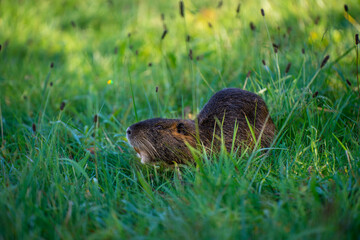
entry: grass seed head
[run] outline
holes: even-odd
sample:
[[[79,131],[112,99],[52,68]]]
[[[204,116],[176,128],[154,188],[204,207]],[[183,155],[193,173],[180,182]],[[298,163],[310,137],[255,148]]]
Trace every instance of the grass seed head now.
[[[158,91],[159,87],[157,85],[156,88],[156,94]]]
[[[191,48],[189,51],[189,55],[188,55],[190,60],[193,60],[193,52]]]
[[[149,62],[148,65],[150,67],[152,67],[152,62]]]
[[[50,68],[53,68],[54,67],[54,63],[52,62],[51,61]]]
[[[161,20],[164,21],[165,20],[165,16],[164,13],[161,13]]]
[[[277,53],[279,48],[279,45],[278,45],[274,43],[272,45],[274,49],[274,52]]]
[[[266,65],[266,63],[264,59],[263,58],[262,62],[265,67]]]
[[[246,76],[246,78],[249,78],[251,74],[251,70],[249,70]]]
[[[348,7],[346,3],[344,6],[345,13],[346,12],[348,12]]]
[[[351,83],[347,78],[346,80],[347,84],[351,87]]]
[[[221,1],[223,0],[219,1],[217,8],[221,8],[223,4],[223,1]]]
[[[316,91],[313,95],[312,97],[315,98],[318,96],[318,91]]]
[[[187,35],[186,40],[188,42],[190,42],[190,38],[191,39],[190,35]]]
[[[209,21],[208,24],[209,28],[212,28],[212,25]]]
[[[162,37],[161,35],[161,40],[163,40],[167,34],[168,30],[166,28],[163,32]]]
[[[240,9],[241,5],[240,2],[237,6],[236,11],[237,15],[238,14],[240,13]]]
[[[261,14],[264,18],[265,14],[264,9],[261,9]]]
[[[51,82],[49,84],[51,88],[53,86],[53,82]]]
[[[0,53],[2,49],[2,45],[0,43]]]
[[[289,71],[291,67],[291,62],[289,62],[286,68],[285,73],[287,74]]]
[[[117,54],[118,52],[118,47],[115,47],[114,50],[114,54]]]
[[[355,43],[357,46],[360,42],[359,38],[359,34],[355,34]]]
[[[183,1],[180,1],[179,4],[179,8],[181,17],[184,17],[184,5]]]
[[[32,129],[35,134],[36,131],[36,124],[34,122],[32,125]]]
[[[301,52],[303,53],[301,54],[305,54],[305,49],[303,47]]]
[[[60,107],[60,111],[63,111],[65,107],[66,103],[63,101],[62,103],[61,101]]]
[[[331,57],[328,55],[326,55],[322,62],[320,67],[323,68],[329,59]]]
[[[93,120],[93,121],[96,125],[98,121],[98,116],[99,115],[95,114]]]
[[[287,29],[287,33],[289,36],[292,31],[292,27],[289,26]]]
[[[76,27],[76,23],[73,21],[71,21],[71,24],[74,29]]]
[[[318,24],[320,20],[320,16],[317,16],[314,21],[315,25],[319,25]]]
[[[255,31],[256,29],[256,27],[253,22],[250,22],[250,27],[252,31]]]

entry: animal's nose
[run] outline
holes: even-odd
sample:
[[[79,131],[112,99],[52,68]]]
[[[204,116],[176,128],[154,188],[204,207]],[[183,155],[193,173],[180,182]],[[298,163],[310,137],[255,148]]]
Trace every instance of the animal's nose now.
[[[131,135],[131,131],[132,132],[130,128],[131,127],[127,128],[126,133],[128,134],[126,135]]]

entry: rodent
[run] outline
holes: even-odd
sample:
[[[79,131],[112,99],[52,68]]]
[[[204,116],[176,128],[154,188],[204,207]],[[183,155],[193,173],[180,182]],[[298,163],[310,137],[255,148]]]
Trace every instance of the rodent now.
[[[164,162],[168,164],[193,162],[193,156],[188,146],[195,148],[200,147],[205,147],[207,151],[215,150],[219,150],[221,146],[221,136],[227,151],[230,152],[232,148],[240,153],[247,148],[252,149],[256,143],[249,127],[250,124],[257,141],[261,134],[261,140],[260,145],[265,148],[270,146],[275,134],[275,126],[271,118],[267,107],[263,99],[255,93],[235,88],[226,88],[214,94],[206,104],[198,115],[195,120],[173,119],[169,119],[157,118],[141,121],[130,126],[126,131],[127,138],[130,144],[138,154],[143,164],[148,163]],[[234,138],[234,127],[238,128]]]

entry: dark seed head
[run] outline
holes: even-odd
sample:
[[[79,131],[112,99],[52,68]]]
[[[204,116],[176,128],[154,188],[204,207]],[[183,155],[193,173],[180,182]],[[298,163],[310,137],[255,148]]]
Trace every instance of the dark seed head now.
[[[289,26],[287,29],[287,33],[289,36],[292,30],[292,27]]]
[[[76,26],[75,22],[73,21],[71,21],[71,24],[74,29]]]
[[[23,97],[24,100],[27,100],[27,96],[25,94]]]
[[[135,53],[137,56],[139,52],[138,51],[137,49],[135,52]]]
[[[305,50],[306,49],[302,48],[302,54],[305,54]]]
[[[161,20],[164,21],[165,20],[165,16],[164,13],[161,13]]]
[[[262,62],[265,67],[266,65],[266,63],[264,59],[263,58]]]
[[[320,20],[320,16],[317,16],[314,21],[315,25],[319,25],[318,24]]]
[[[98,121],[98,115],[96,113],[94,116],[93,122],[96,124]]]
[[[130,38],[131,37],[131,33],[130,32],[126,35]]]
[[[261,15],[264,17],[265,16],[264,9],[261,9]]]
[[[221,8],[223,4],[223,1],[219,1],[217,8]]]
[[[351,86],[351,82],[347,79],[346,80],[347,84],[350,86]]]
[[[151,62],[147,64],[149,65],[147,66],[152,67],[152,63]]]
[[[53,82],[51,82],[49,84],[51,88],[53,86]]]
[[[312,97],[314,98],[318,96],[318,91],[316,91],[313,95]]]
[[[240,2],[237,6],[236,11],[237,14],[239,14],[241,5]]]
[[[180,1],[179,4],[180,13],[181,17],[184,17],[184,5],[183,1]]]
[[[251,74],[251,71],[249,70],[246,76],[246,78],[249,78]]]
[[[250,27],[253,32],[254,30],[255,32],[256,28],[253,22],[250,22]]]
[[[356,34],[355,37],[355,43],[357,46],[360,42],[359,38],[359,34]]]
[[[115,47],[114,50],[114,54],[117,54],[118,52],[118,47]]]
[[[277,44],[273,43],[272,45],[274,49],[274,52],[277,53],[279,48],[279,46]]]
[[[320,67],[323,68],[329,59],[331,57],[328,55],[326,55],[322,62]]]
[[[196,60],[199,61],[203,59],[203,55],[200,55],[196,57]]]
[[[61,102],[60,106],[60,110],[63,111],[65,107],[65,105],[66,105],[64,101],[62,102]]]
[[[291,62],[289,63],[288,64],[285,71],[286,75],[288,73],[291,67]]]
[[[345,12],[348,12],[348,6],[345,4],[344,6]]]
[[[186,40],[188,42],[190,42],[190,38],[191,39],[190,35],[187,35]]]
[[[51,61],[50,68],[53,68],[54,67],[54,63],[52,62]]]
[[[167,34],[168,30],[166,28],[163,32],[162,37],[161,35],[161,40],[163,40]]]
[[[156,94],[158,91],[158,86],[156,86]]]
[[[2,49],[2,45],[0,43],[0,53]]]
[[[133,45],[130,45],[129,48],[132,49],[133,49]]]
[[[32,129],[35,134],[36,131],[36,126],[34,122],[32,125]]]
[[[189,55],[188,55],[190,60],[193,60],[193,52],[191,48],[189,51]]]
[[[208,24],[209,28],[212,28],[212,25],[209,21]]]

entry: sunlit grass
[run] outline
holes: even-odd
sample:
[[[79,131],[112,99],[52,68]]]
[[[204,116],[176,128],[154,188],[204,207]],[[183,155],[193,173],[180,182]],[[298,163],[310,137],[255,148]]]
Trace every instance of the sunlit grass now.
[[[0,163],[0,238],[91,238],[232,239],[237,238],[298,239],[317,238],[324,239],[357,238],[360,229],[359,162],[359,102],[357,85],[354,35],[359,31],[357,23],[360,9],[356,1],[347,2],[349,15],[344,14],[344,5],[335,1],[255,1],[241,2],[239,14],[235,13],[238,1],[226,1],[218,8],[219,2],[205,1],[185,1],[185,19],[179,15],[179,2],[163,1],[148,2],[144,1],[2,1],[0,11],[0,96],[1,140]],[[127,144],[125,129],[137,120],[153,117],[194,118],[214,92],[226,87],[236,87],[255,92],[265,99],[278,130],[277,140],[266,155],[263,149],[240,156],[225,153],[197,156],[194,165],[173,167],[141,165],[134,152]],[[320,70],[325,55],[331,55],[327,64]],[[265,22],[259,11],[262,7],[265,13]],[[274,54],[273,44],[280,47]],[[168,32],[162,40],[165,25]],[[60,111],[61,102],[67,103]],[[250,21],[256,27],[251,30]],[[292,67],[286,72],[289,62]]]

